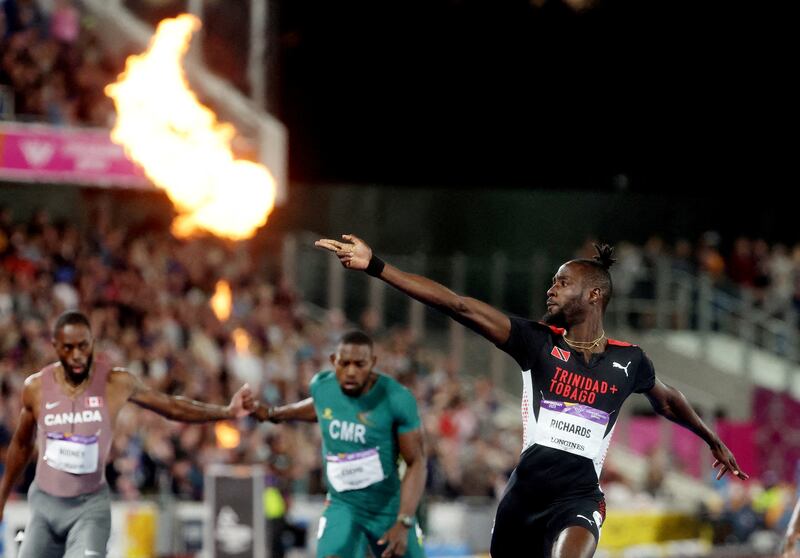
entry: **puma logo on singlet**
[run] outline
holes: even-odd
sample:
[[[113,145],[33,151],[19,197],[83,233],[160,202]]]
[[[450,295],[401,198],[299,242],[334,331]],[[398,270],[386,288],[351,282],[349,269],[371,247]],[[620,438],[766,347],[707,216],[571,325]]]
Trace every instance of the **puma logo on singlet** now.
[[[595,524],[594,523],[593,521],[582,515],[578,514],[577,517],[585,519],[591,525]]]
[[[627,378],[628,376],[628,370],[627,370],[631,363],[631,361],[628,362],[626,366],[624,366],[619,363],[615,361],[613,363],[613,367],[621,369],[625,372]]]

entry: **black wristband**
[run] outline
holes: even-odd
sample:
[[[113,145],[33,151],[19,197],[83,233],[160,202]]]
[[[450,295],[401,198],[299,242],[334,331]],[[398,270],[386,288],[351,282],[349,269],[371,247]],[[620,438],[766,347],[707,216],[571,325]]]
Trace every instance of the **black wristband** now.
[[[385,262],[380,259],[380,258],[373,254],[371,258],[365,271],[369,275],[379,278],[385,266]]]

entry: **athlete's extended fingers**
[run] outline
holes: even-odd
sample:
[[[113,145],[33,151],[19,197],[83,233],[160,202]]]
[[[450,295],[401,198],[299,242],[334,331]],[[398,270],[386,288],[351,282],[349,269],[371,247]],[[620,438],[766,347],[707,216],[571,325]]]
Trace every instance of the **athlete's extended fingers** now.
[[[354,244],[364,244],[364,241],[358,237],[352,234],[344,234],[343,233],[342,238]]]
[[[341,242],[331,239],[322,239],[315,241],[315,246],[326,249],[333,252],[340,250],[343,246]]]
[[[719,460],[715,460],[714,465],[713,463],[713,468],[717,468],[721,463]]]
[[[745,473],[744,471],[738,470],[736,474],[737,477],[741,480],[748,480],[749,478],[749,474]]]
[[[733,472],[735,476],[742,480],[747,480],[750,476],[744,472],[743,472],[736,461],[735,457],[731,453],[730,460],[733,467]]]
[[[728,470],[728,466],[727,465],[723,465],[720,469],[718,473],[717,472],[716,480],[720,480],[725,474]]]
[[[395,540],[390,540],[386,548],[382,554],[381,553],[381,558],[394,558],[397,556],[402,556],[397,547],[399,543]]]

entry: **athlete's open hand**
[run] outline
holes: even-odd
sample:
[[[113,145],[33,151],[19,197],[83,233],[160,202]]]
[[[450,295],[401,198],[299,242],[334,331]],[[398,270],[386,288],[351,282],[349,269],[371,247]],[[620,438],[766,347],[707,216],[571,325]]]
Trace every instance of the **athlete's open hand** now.
[[[398,522],[393,525],[381,538],[378,542],[378,546],[386,544],[386,548],[381,555],[381,558],[391,558],[400,557],[404,555],[407,548],[408,540],[408,533],[409,529]]]
[[[231,416],[238,419],[249,415],[256,409],[256,402],[249,384],[245,383],[233,396],[228,407]]]
[[[720,467],[716,477],[717,480],[721,479],[726,473],[730,472],[735,476],[742,480],[746,480],[750,477],[741,470],[736,462],[735,458],[728,448],[720,440],[717,443],[711,446],[712,453],[716,460],[713,465],[714,468]]]
[[[372,256],[372,250],[364,241],[353,235],[346,234],[341,236],[345,242],[329,239],[321,239],[315,242],[315,246],[325,249],[336,254],[343,266],[349,269],[358,270],[366,270]]]

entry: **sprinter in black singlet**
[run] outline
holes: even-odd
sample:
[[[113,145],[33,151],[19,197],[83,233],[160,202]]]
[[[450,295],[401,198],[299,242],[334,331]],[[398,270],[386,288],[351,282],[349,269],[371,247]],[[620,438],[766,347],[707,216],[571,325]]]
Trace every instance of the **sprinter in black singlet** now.
[[[708,444],[719,468],[717,479],[729,472],[741,479],[748,478],[719,437],[705,425],[679,391],[657,380],[651,361],[638,346],[607,338],[603,326],[603,315],[613,293],[609,269],[613,262],[611,246],[597,246],[598,255],[593,259],[569,260],[558,269],[547,295],[547,312],[541,322],[509,317],[481,301],[459,295],[430,279],[401,271],[377,258],[367,244],[353,235],[343,235],[343,240],[321,239],[315,245],[335,253],[347,269],[362,270],[478,332],[514,358],[520,366],[523,380],[522,415],[524,431],[523,452],[498,508],[491,543],[491,558],[589,558],[594,555],[605,513],[605,503],[599,485],[600,472],[622,404],[631,393],[644,393],[657,413],[691,430]]]

